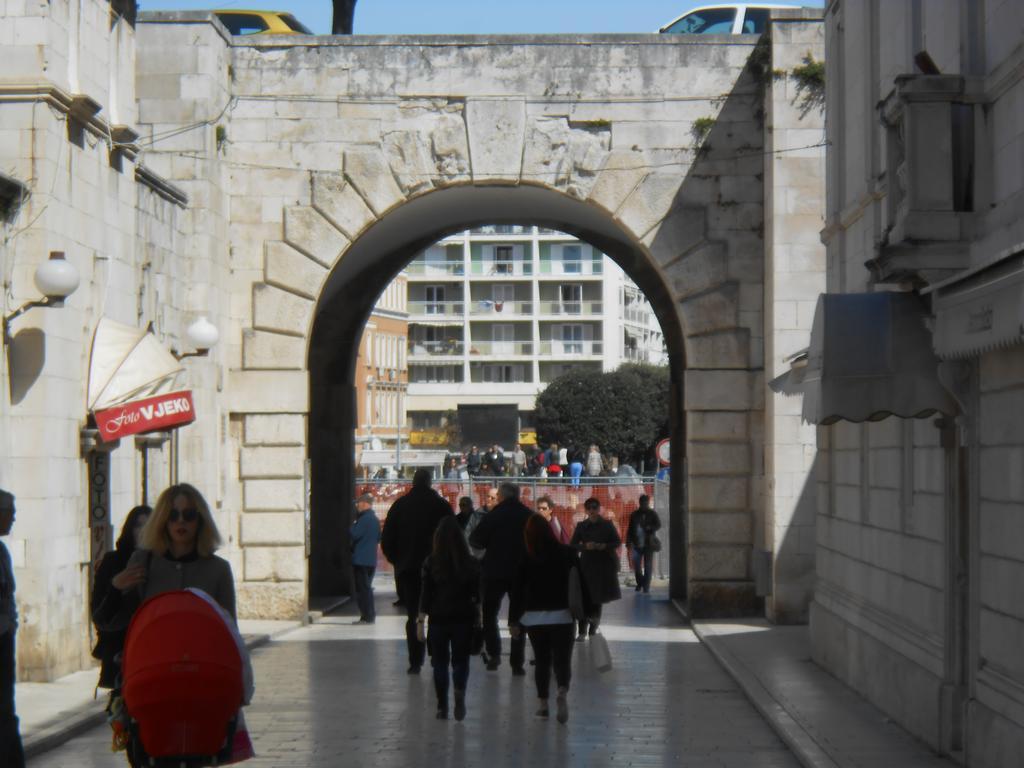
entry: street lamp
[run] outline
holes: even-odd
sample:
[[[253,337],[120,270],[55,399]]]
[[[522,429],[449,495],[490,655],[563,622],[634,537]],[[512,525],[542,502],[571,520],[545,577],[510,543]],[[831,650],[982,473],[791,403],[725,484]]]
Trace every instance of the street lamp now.
[[[65,299],[77,289],[80,279],[77,268],[66,259],[63,251],[51,251],[48,259],[38,266],[34,274],[34,282],[39,291],[43,294],[43,298],[27,302],[11,313],[3,317],[3,340],[5,345],[11,342],[10,322],[33,307],[63,307]]]
[[[206,356],[211,348],[216,345],[219,340],[219,332],[216,326],[204,316],[199,317],[186,328],[185,336],[190,345],[196,349],[192,352],[180,353],[172,350],[172,354],[179,360],[189,357],[198,356]]]

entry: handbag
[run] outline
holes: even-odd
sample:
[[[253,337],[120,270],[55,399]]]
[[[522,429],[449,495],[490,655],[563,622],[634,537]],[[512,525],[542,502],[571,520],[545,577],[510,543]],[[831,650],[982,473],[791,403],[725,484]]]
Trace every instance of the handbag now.
[[[593,662],[596,669],[603,673],[612,670],[612,659],[607,641],[602,634],[598,633],[590,637],[590,648]]]
[[[584,604],[583,592],[580,572],[578,567],[573,567],[569,569],[568,588],[568,609],[573,619],[580,622],[586,618],[586,612]]]
[[[655,533],[651,533],[649,537],[649,544],[651,552],[660,552],[662,548],[662,544],[659,538]]]

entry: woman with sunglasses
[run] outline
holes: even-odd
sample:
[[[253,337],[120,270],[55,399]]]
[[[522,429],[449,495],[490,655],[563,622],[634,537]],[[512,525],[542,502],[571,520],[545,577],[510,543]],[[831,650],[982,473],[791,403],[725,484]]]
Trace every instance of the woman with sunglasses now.
[[[230,564],[213,553],[222,542],[207,504],[197,489],[189,484],[181,483],[170,487],[161,494],[148,521],[141,534],[140,549],[132,556],[127,568],[116,577],[116,585],[125,593],[144,599],[169,591],[191,588],[198,588],[210,595],[232,618],[236,618],[234,579]]]

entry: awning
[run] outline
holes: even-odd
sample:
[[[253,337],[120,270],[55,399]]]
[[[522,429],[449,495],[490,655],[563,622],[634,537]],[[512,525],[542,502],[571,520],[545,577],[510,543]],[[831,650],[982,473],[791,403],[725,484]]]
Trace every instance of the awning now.
[[[938,412],[951,415],[958,412],[953,398],[939,383],[937,371],[939,362],[932,349],[931,336],[925,323],[926,313],[919,297],[909,293],[881,293],[825,294],[818,298],[804,380],[803,419],[812,424],[831,424],[841,419],[856,422],[880,420],[890,415],[906,418],[922,417]]]
[[[939,357],[945,359],[969,357],[993,349],[1021,342],[1024,338],[1024,250],[1019,247],[996,261],[967,272],[931,288],[936,325],[934,336],[934,348]]]

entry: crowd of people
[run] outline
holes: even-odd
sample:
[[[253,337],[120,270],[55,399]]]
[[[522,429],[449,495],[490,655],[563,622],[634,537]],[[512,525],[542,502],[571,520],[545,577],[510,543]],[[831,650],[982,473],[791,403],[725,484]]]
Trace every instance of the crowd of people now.
[[[618,467],[618,458],[605,458],[597,445],[591,445],[585,450],[580,446],[552,443],[545,447],[538,445],[524,447],[518,442],[508,455],[501,446],[495,444],[481,452],[474,444],[463,454],[450,454],[446,456],[442,474],[445,479],[464,479],[470,477],[570,477],[577,485],[581,477],[596,477],[614,474]]]
[[[532,648],[538,717],[548,717],[552,672],[556,680],[555,713],[560,724],[568,721],[573,639],[583,643],[599,631],[603,605],[620,598],[618,548],[623,544],[615,524],[602,515],[600,500],[591,496],[583,504],[586,516],[569,532],[555,514],[551,497],[540,496],[531,510],[520,497],[518,484],[506,481],[488,489],[482,506],[476,509],[470,496],[459,499],[458,512],[433,488],[429,470],[417,470],[410,490],[391,505],[380,533],[381,550],[394,569],[399,604],[405,606],[408,674],[419,675],[429,650],[437,703],[437,718],[462,720],[467,714],[466,690],[472,654],[479,653],[487,671],[498,671],[504,654],[499,614],[506,599],[510,646],[507,657],[512,676],[526,676],[526,640]],[[661,523],[645,495],[630,518],[626,539],[636,566],[637,590],[649,591],[652,557]],[[373,601],[371,580],[356,580],[361,624],[368,620],[367,604]],[[368,538],[357,531],[365,515],[360,513],[352,527],[353,550],[375,540],[372,528]],[[573,570],[581,586],[580,607],[574,609],[570,585]],[[362,496],[356,505],[370,502]]]

